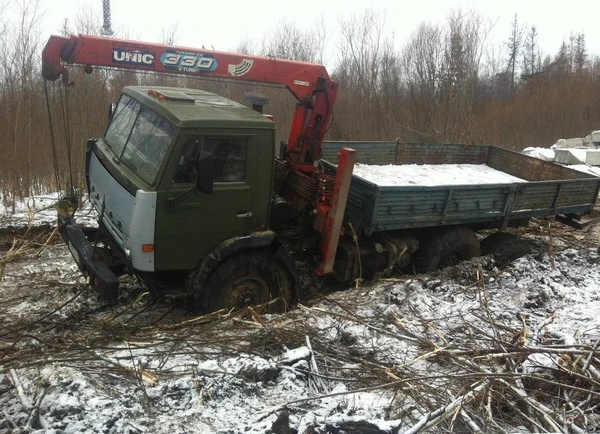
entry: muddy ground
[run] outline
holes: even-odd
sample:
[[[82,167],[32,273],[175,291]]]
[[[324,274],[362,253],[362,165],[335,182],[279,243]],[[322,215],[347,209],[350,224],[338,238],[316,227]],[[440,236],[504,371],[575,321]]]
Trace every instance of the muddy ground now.
[[[50,222],[35,223],[28,229],[13,216],[0,223],[0,256],[3,265],[0,286],[0,432],[101,432],[112,433],[159,432],[284,433],[500,432],[589,431],[599,425],[600,378],[597,346],[600,338],[600,257],[598,253],[599,213],[592,214],[581,232],[551,220],[532,220],[528,228],[514,232],[528,240],[534,253],[501,268],[491,257],[482,257],[427,275],[393,275],[339,292],[307,277],[302,302],[288,314],[260,316],[251,310],[193,317],[180,302],[152,295],[133,277],[122,278],[123,291],[116,306],[107,305],[90,291]]]

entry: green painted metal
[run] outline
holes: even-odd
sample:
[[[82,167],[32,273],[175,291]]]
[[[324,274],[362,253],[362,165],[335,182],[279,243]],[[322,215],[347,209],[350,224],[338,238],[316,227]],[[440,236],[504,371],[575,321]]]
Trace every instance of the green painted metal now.
[[[238,125],[231,123],[228,128],[207,128],[183,129],[180,138],[174,147],[173,153],[164,172],[158,191],[155,237],[155,256],[157,269],[166,270],[186,270],[193,269],[209,251],[226,240],[236,237],[267,229],[273,176],[275,129],[247,129],[244,124]],[[175,209],[168,209],[167,201],[194,187],[194,183],[173,183],[181,150],[189,135],[197,136],[227,138],[232,137],[242,137],[247,139],[247,148],[245,170],[245,178],[243,182],[215,182],[212,195],[199,193]]]
[[[352,179],[346,217],[358,231],[366,235],[381,231],[463,224],[492,224],[500,228],[506,227],[512,219],[573,213],[584,213],[592,210],[600,188],[600,178],[504,149],[485,145],[424,144],[388,142],[324,142],[322,157],[335,165],[337,150],[343,146],[357,148],[357,162],[368,164],[389,164],[394,161],[398,164],[483,164],[526,180],[528,182],[486,185],[422,186],[400,186],[386,187],[375,185],[355,175]]]
[[[357,151],[358,162],[364,164],[372,164],[377,165],[392,164],[396,161],[397,155],[397,142],[368,142],[330,141],[323,144],[322,149],[322,159],[337,164],[337,154],[342,147],[351,147]]]
[[[261,114],[241,104],[221,96],[197,89],[174,88],[155,86],[128,86],[123,88],[122,93],[130,96],[154,110],[178,127],[183,128],[232,128],[232,123],[238,125],[233,127],[238,129],[241,124],[246,128],[261,128],[274,129],[274,124]],[[151,90],[168,95],[173,95],[175,98],[162,100],[147,93]],[[184,96],[192,97],[186,100]],[[178,94],[182,96],[177,99]]]

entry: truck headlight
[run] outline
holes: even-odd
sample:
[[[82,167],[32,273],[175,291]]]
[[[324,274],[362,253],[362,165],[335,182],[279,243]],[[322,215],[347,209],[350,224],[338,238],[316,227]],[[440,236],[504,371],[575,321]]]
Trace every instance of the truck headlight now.
[[[124,252],[127,258],[130,258],[131,254],[131,243],[128,237],[124,241],[123,246]]]

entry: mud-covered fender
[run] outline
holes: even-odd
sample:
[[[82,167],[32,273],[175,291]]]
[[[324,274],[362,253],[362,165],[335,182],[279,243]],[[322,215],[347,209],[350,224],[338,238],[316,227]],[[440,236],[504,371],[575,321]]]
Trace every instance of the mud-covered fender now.
[[[211,250],[204,258],[196,268],[192,274],[195,284],[202,287],[211,272],[226,258],[236,253],[247,250],[271,247],[276,258],[285,266],[293,280],[294,286],[297,281],[297,273],[293,259],[290,254],[281,244],[277,238],[275,232],[268,230],[266,231],[257,231],[245,236],[234,237],[223,242]]]

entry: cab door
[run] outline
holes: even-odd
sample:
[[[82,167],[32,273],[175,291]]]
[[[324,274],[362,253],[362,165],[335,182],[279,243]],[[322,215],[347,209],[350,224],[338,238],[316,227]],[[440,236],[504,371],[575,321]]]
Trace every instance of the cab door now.
[[[156,270],[192,270],[208,252],[225,240],[267,228],[272,178],[272,160],[259,168],[260,146],[272,146],[272,140],[267,140],[265,145],[260,145],[267,138],[255,133],[227,134],[201,130],[188,134],[182,134],[175,149],[158,194],[155,243]],[[197,193],[174,209],[170,209],[169,201],[195,188],[196,172],[196,157],[200,150],[212,153],[214,165],[213,170],[214,186],[212,194]]]

